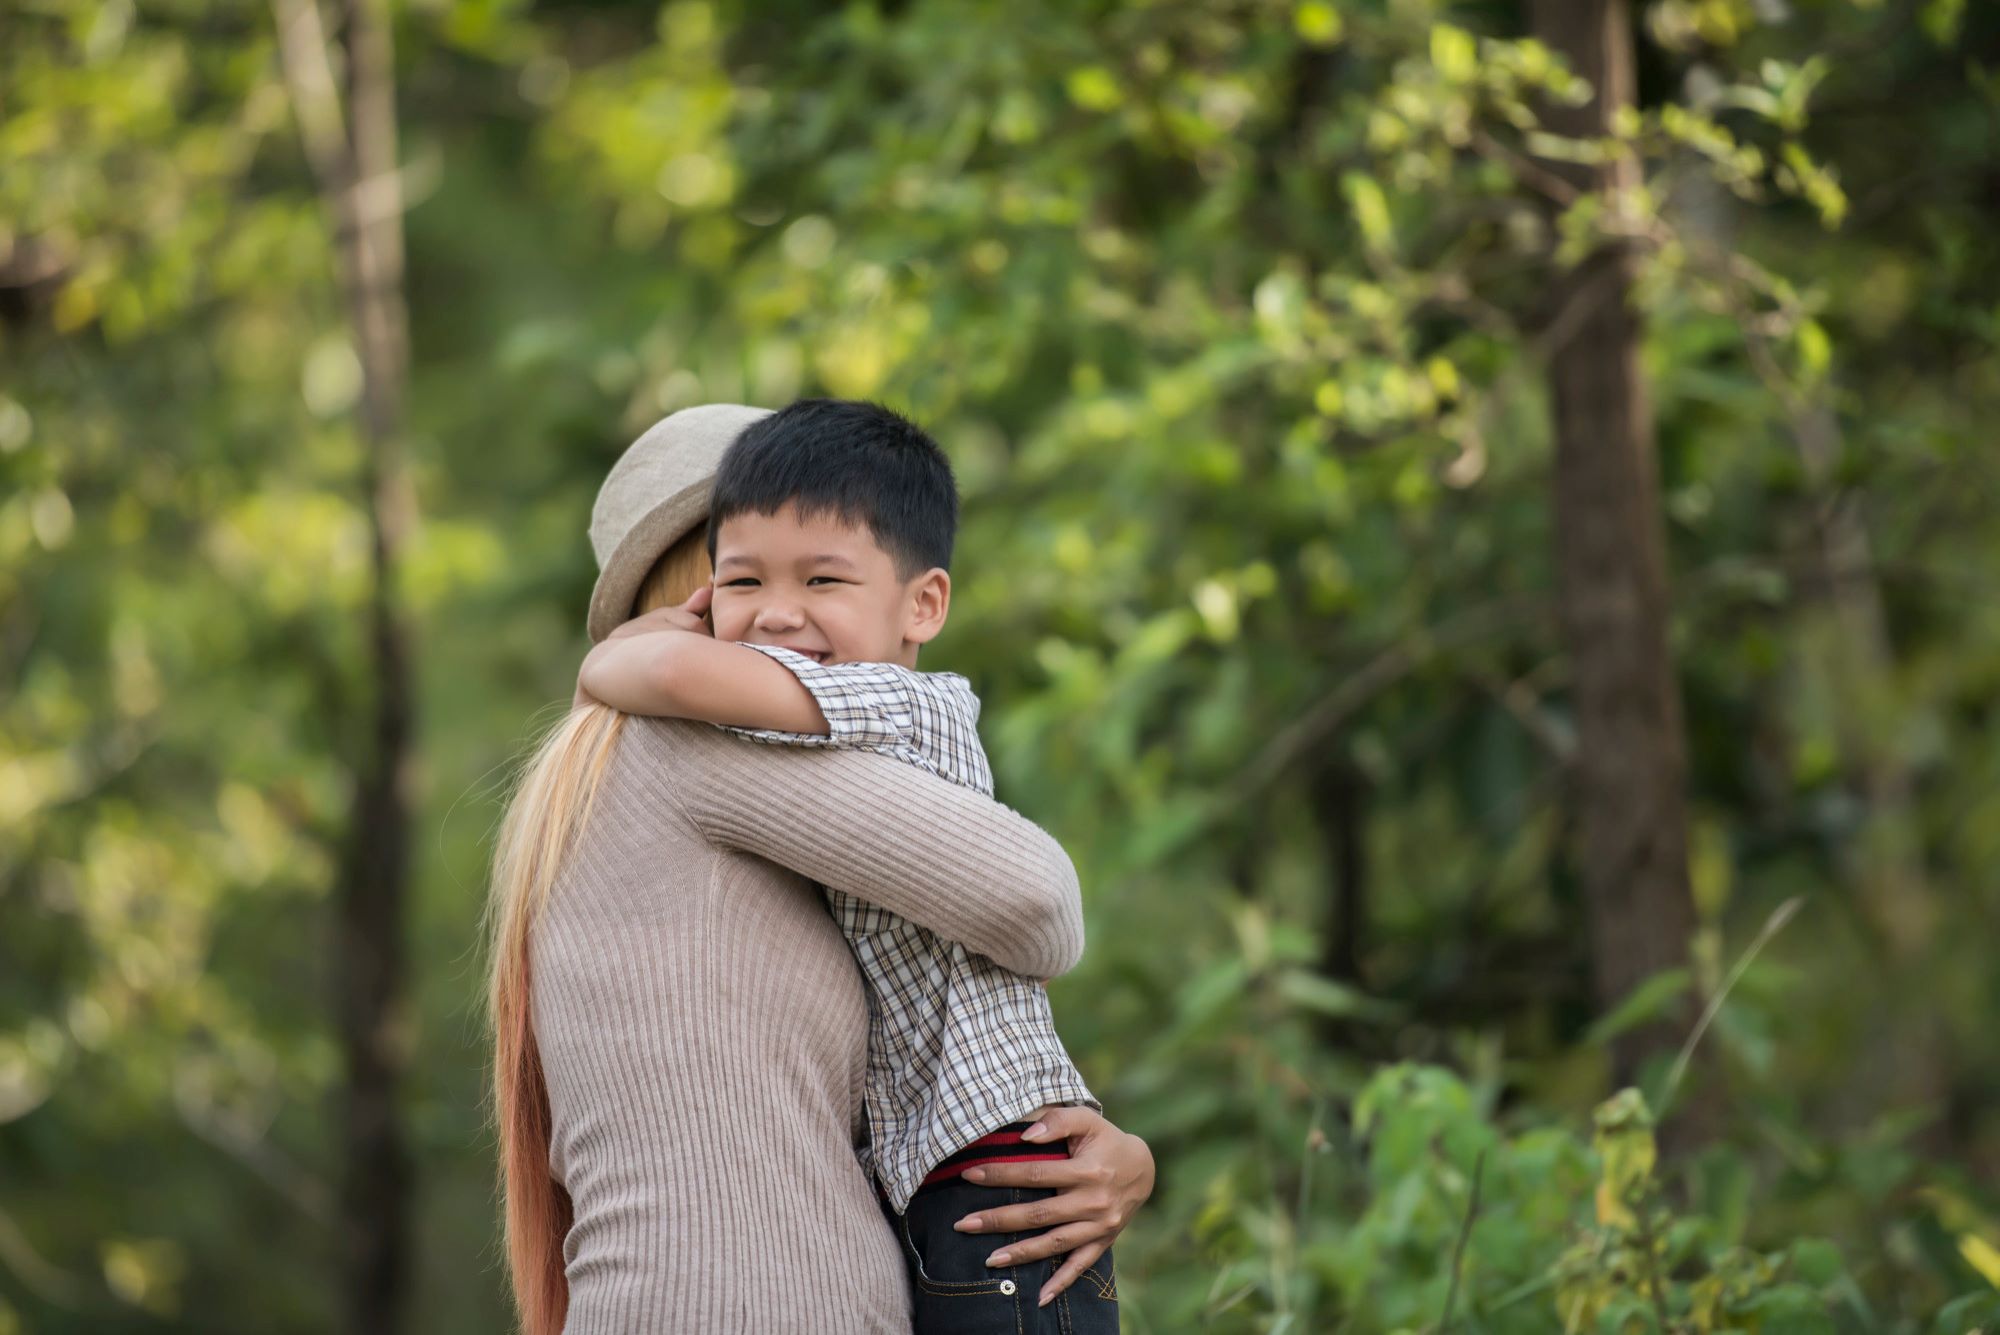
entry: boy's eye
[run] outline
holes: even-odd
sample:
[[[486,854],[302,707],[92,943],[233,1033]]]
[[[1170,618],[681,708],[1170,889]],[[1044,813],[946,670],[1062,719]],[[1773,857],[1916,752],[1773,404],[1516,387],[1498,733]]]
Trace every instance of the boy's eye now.
[[[809,586],[822,584],[831,585],[847,583],[848,581],[828,576],[814,576],[807,580]]]
[[[759,581],[751,577],[740,577],[725,582],[721,587],[729,588],[752,587],[758,586]]]

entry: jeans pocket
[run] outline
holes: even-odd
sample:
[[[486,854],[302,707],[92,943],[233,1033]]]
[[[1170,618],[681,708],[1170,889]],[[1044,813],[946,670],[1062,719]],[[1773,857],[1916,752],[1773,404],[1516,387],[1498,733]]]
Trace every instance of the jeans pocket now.
[[[1120,1325],[1117,1284],[1112,1253],[1107,1251],[1079,1276],[1075,1282],[1057,1301],[1063,1308],[1060,1326],[1065,1335],[1117,1335]]]
[[[977,1198],[950,1187],[925,1193],[894,1224],[903,1246],[910,1279],[915,1335],[1014,1335],[1031,1326],[1035,1295],[1019,1267],[988,1268],[984,1258],[1011,1239],[1007,1236],[958,1233],[950,1224],[982,1205],[1012,1202],[1016,1195],[1008,1192],[1006,1202],[995,1202],[993,1189],[980,1189]]]
[[[913,1228],[911,1218],[907,1214],[896,1221],[913,1287],[919,1292],[950,1296],[1011,1295],[1016,1285],[1002,1272],[985,1266],[984,1257],[993,1247],[992,1239],[982,1239],[977,1235],[956,1235],[948,1240],[938,1238],[933,1229]],[[976,1256],[971,1254],[983,1240],[986,1248]]]

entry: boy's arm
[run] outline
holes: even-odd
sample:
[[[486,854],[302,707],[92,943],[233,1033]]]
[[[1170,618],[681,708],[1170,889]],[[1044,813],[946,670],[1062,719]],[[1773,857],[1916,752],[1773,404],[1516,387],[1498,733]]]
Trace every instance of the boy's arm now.
[[[812,697],[826,726],[813,733],[777,728],[730,728],[750,740],[775,744],[877,751],[914,764],[932,773],[990,794],[993,785],[976,729],[978,702],[962,679],[948,674],[926,674],[892,663],[857,661],[823,664],[780,646],[746,646],[786,669]]]
[[[831,730],[815,699],[792,672],[762,652],[684,628],[669,628],[604,641],[592,649],[579,674],[580,688],[590,696],[625,713],[690,719],[728,726],[824,736]]]

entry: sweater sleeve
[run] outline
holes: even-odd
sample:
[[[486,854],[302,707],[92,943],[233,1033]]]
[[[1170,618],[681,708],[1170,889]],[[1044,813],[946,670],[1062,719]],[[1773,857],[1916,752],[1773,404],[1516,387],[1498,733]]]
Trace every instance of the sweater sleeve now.
[[[768,859],[827,886],[880,906],[1025,976],[1046,979],[1071,969],[1081,955],[1084,936],[1077,873],[1062,847],[1038,826],[992,799],[882,754],[842,750],[782,750],[745,743],[711,729],[672,721],[674,751],[685,768],[674,792],[691,824],[714,843]]]

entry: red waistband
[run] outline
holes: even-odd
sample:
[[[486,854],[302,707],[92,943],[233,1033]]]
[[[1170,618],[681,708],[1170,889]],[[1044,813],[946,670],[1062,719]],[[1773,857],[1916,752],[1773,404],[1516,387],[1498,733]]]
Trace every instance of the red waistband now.
[[[931,1187],[960,1178],[967,1168],[996,1163],[1062,1160],[1069,1157],[1068,1141],[1038,1143],[1023,1141],[1021,1134],[1030,1124],[1017,1122],[982,1137],[948,1157],[925,1177],[920,1187]]]

